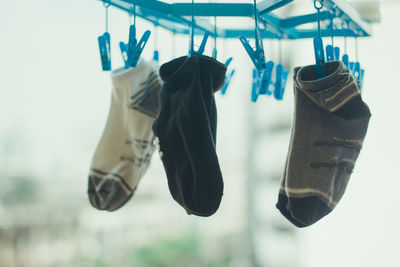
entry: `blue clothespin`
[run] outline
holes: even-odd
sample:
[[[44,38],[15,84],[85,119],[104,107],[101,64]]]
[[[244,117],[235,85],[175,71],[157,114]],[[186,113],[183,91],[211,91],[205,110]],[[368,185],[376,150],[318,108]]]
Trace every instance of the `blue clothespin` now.
[[[326,53],[326,61],[329,62],[334,60],[334,50],[332,45],[327,45],[325,49]]]
[[[278,100],[282,100],[285,90],[287,79],[289,72],[285,69],[281,63],[282,53],[281,39],[280,41],[279,39],[279,62],[277,66],[276,67],[275,78],[275,82],[273,91],[275,99]]]
[[[259,92],[260,82],[259,71],[258,73],[257,69],[253,69],[253,78],[252,83],[251,100],[252,102],[256,102],[258,98]]]
[[[361,89],[362,87],[364,75],[364,71],[361,67],[359,62],[356,62],[354,65],[354,75],[353,75],[356,80],[356,81],[360,88]]]
[[[349,62],[349,69],[352,75],[355,76],[355,63],[353,62]]]
[[[313,42],[314,44],[314,51],[316,63],[316,66],[317,80],[326,76],[326,71],[325,60],[323,42],[321,37],[320,22],[320,11],[323,7],[323,1],[317,0],[314,0],[314,6],[317,11],[318,21],[318,36],[314,38]],[[320,6],[317,5],[317,1],[320,3]]]
[[[276,67],[276,79],[274,92],[274,96],[276,100],[282,100],[285,90],[287,79],[289,72],[280,64],[279,63]]]
[[[260,42],[260,38],[259,40],[256,34],[256,51],[255,49],[254,51],[249,42],[245,37],[241,36],[239,38],[243,45],[246,51],[250,57],[255,67],[258,72],[262,72],[265,70],[266,66],[265,58],[263,49],[262,48],[262,42]]]
[[[201,43],[199,49],[196,51],[195,52],[194,45],[194,34],[196,23],[195,24],[194,13],[194,0],[192,0],[192,19],[190,29],[190,38],[189,51],[189,55],[192,56],[196,55],[198,56],[202,56],[205,50],[205,48],[208,38],[210,34],[209,32],[205,32]]]
[[[322,78],[326,76],[326,71],[325,58],[324,54],[323,43],[321,37],[317,37],[313,39],[314,43],[314,51],[316,63],[316,67],[317,79],[318,79]]]
[[[348,54],[344,54],[342,57],[342,61],[346,67],[347,68],[349,69],[350,65],[349,64],[349,58]]]
[[[159,62],[159,52],[157,48],[158,46],[158,33],[157,29],[158,25],[159,25],[157,21],[155,22],[154,23],[154,45],[153,60],[157,62]]]
[[[261,77],[261,81],[259,90],[259,94],[266,95],[271,95],[272,93],[273,92],[269,89],[271,84],[271,80],[272,72],[274,65],[275,64],[271,61],[269,61],[266,63],[266,67],[265,69],[262,73]]]
[[[226,92],[228,87],[229,87],[229,85],[236,71],[234,69],[225,77],[225,81],[224,86],[221,90],[221,94],[225,95]],[[225,62],[225,66],[228,67],[230,64],[233,58],[231,57]]]
[[[340,60],[340,48],[338,47],[333,47],[333,45],[327,45],[325,51],[326,49],[326,54],[327,62],[333,61],[336,60]]]
[[[356,81],[360,88],[361,91],[363,83],[364,75],[365,71],[362,69],[358,59],[358,45],[357,38],[355,38],[355,47],[356,57],[356,61],[354,64],[354,68],[353,75],[356,80]]]
[[[338,47],[334,47],[334,60],[338,61],[339,59],[340,61],[340,48]]]
[[[102,67],[103,72],[104,71],[110,71],[111,69],[111,54],[110,35],[108,32],[108,8],[111,4],[107,1],[105,0],[103,1],[103,5],[105,8],[106,14],[105,18],[106,24],[106,29],[103,35],[99,36],[98,38],[98,42],[99,48]]]
[[[210,33],[209,32],[205,32],[201,43],[198,50],[196,52],[194,49],[194,37],[195,36],[191,37],[191,42],[189,54],[191,56],[197,55],[198,56],[202,56],[205,50],[205,48],[208,38],[210,35]]]
[[[159,62],[159,52],[160,51],[156,50],[153,52],[153,60],[157,62]]]
[[[110,34],[107,32],[104,33],[104,34],[98,37],[98,41],[100,53],[101,62],[103,71],[110,71],[111,69],[111,58],[110,39]]]
[[[133,20],[133,24],[130,25],[129,32],[129,40],[127,45],[122,42],[119,43],[123,59],[125,63],[125,67],[126,69],[131,67],[134,68],[137,66],[139,60],[143,50],[151,34],[152,33],[148,30],[143,34],[139,42],[137,41],[136,34],[136,1],[134,1],[134,7],[129,14],[131,18],[133,12],[134,19]]]
[[[259,31],[258,20],[258,12],[256,4],[256,0],[254,0],[254,9],[255,31],[255,46],[256,44],[255,51],[252,47],[249,42],[244,36],[240,36],[239,39],[250,57],[256,69],[259,73],[262,73],[266,68],[266,61],[265,56],[262,39]]]
[[[361,69],[360,76],[360,78],[358,82],[360,89],[364,88],[363,87],[364,76],[365,70],[363,69]]]
[[[236,71],[233,69],[225,78],[225,82],[224,86],[221,90],[221,94],[225,95],[226,92],[228,87],[229,87],[229,85]]]
[[[126,44],[122,42],[120,42],[120,48],[123,59],[125,63],[125,67],[126,69],[131,67],[134,68],[137,66],[139,60],[143,50],[151,34],[150,30],[145,31],[145,32],[138,43],[136,37],[136,30],[135,25],[131,25],[130,27],[129,36],[129,40],[128,44]]]

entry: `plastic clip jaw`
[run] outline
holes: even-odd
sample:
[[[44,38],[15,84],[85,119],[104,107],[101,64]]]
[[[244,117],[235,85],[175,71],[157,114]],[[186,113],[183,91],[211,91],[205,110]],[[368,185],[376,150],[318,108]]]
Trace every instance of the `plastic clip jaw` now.
[[[334,47],[331,45],[327,45],[326,48],[326,54],[327,62],[330,62],[335,60],[339,60],[340,58],[340,48],[338,47]]]
[[[194,45],[191,44],[189,53],[191,57],[192,56],[196,55],[198,56],[202,56],[205,50],[205,47],[207,43],[208,37],[209,39],[210,33],[206,31],[203,37],[202,41],[198,50],[196,52],[194,49]],[[194,40],[190,41],[193,42],[194,42]]]
[[[153,52],[153,60],[157,62],[159,62],[159,52],[160,51],[156,50]]]
[[[349,58],[348,54],[344,54],[342,57],[342,61],[346,67],[347,68],[349,69]]]
[[[275,64],[271,61],[269,61],[266,63],[266,67],[264,71],[262,72],[260,86],[259,90],[259,94],[264,95],[271,95],[272,93],[272,92],[269,88],[271,84],[271,80],[272,72],[274,65]]]
[[[316,63],[316,69],[317,77],[318,79],[322,78],[326,76],[326,69],[324,52],[323,43],[321,38],[319,37],[315,37],[313,41],[314,43],[314,51]]]
[[[257,70],[258,69],[253,69],[253,76],[252,85],[251,100],[252,102],[256,102],[258,98],[259,92],[258,92],[260,85],[260,81],[259,74]]]
[[[231,81],[236,71],[234,70],[232,70],[225,78],[225,82],[224,86],[221,90],[221,94],[225,95],[228,87],[229,87]]]
[[[102,68],[103,71],[110,71],[111,69],[111,58],[110,39],[110,34],[107,32],[104,33],[104,34],[98,37],[98,41]]]
[[[120,48],[123,59],[125,63],[125,68],[127,69],[131,67],[134,68],[137,66],[139,60],[145,46],[151,34],[150,30],[145,31],[145,32],[139,41],[140,42],[137,42],[136,35],[136,29],[134,25],[130,25],[129,36],[129,40],[128,44],[126,44],[122,42],[120,42]]]
[[[327,45],[325,49],[326,53],[326,58],[327,60],[325,61],[329,62],[334,60],[334,50],[332,45]]]
[[[278,64],[276,67],[276,79],[274,92],[274,96],[276,100],[282,100],[285,90],[288,74],[289,74],[287,70],[285,70],[281,64]]]
[[[340,48],[338,47],[334,47],[334,60],[338,61],[339,59],[340,61]]]
[[[226,92],[233,77],[236,71],[234,70],[232,70],[225,78],[225,80],[223,88],[221,90],[221,94],[225,95]],[[228,67],[232,61],[233,59],[231,56],[230,59],[229,57],[225,63],[225,66]]]
[[[266,67],[266,65],[264,51],[259,49],[254,50],[251,46],[249,42],[245,37],[241,36],[240,35],[239,39],[244,47],[246,51],[250,57],[257,71],[262,72]],[[257,45],[260,46],[260,45],[261,44]]]

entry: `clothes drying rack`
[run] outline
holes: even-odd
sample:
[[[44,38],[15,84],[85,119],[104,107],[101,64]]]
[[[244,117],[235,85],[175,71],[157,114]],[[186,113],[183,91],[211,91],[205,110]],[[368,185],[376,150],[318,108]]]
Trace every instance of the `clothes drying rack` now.
[[[110,5],[126,12],[130,13],[135,3],[136,15],[158,26],[179,34],[189,34],[190,32],[192,11],[196,17],[194,35],[201,35],[206,32],[210,33],[210,36],[221,38],[237,38],[241,36],[248,38],[254,38],[254,27],[243,28],[217,27],[209,21],[197,17],[231,17],[254,18],[254,5],[251,3],[238,3],[234,1],[227,3],[219,3],[215,1],[211,3],[170,3],[158,0],[99,0],[103,3],[105,2]],[[264,0],[258,2],[257,5],[259,24],[266,26],[260,32],[262,38],[277,39],[292,39],[311,38],[316,37],[318,16],[317,12],[308,14],[286,17],[281,17],[271,12],[295,2],[294,0]],[[366,37],[372,34],[371,27],[371,23],[361,17],[361,16],[350,4],[343,0],[323,0],[324,7],[320,14],[321,27],[320,36],[323,37],[340,36],[345,37]],[[306,28],[301,26],[310,24],[310,27]],[[309,0],[310,6],[313,6],[313,1]]]

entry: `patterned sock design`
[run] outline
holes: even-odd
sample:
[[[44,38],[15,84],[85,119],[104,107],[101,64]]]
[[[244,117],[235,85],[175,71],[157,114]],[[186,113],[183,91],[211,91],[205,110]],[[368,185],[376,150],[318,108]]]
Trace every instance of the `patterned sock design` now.
[[[286,218],[298,227],[306,227],[316,222],[331,212],[337,205],[344,193],[359,154],[366,135],[371,114],[368,107],[362,100],[359,88],[355,80],[343,63],[339,61],[333,61],[326,64],[328,76],[322,79],[316,79],[315,65],[295,69],[294,83],[295,109],[291,140],[285,169],[278,199],[277,207]]]
[[[109,116],[102,136],[98,144],[93,157],[89,177],[88,191],[90,203],[96,208],[100,210],[114,211],[123,206],[133,195],[139,182],[148,168],[152,155],[155,149],[152,125],[159,108],[158,97],[161,85],[156,66],[145,61],[141,61],[137,68],[127,70],[121,69],[115,70],[112,74],[113,89]]]

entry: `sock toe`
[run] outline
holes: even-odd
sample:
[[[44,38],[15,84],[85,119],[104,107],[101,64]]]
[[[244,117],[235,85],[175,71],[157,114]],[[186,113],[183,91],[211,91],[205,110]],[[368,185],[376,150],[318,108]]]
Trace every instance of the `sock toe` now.
[[[278,203],[276,204],[276,208],[280,211],[282,215],[286,218],[293,224],[297,227],[302,228],[307,226],[293,217],[290,211],[290,208],[287,196],[283,194],[279,194],[278,199]]]
[[[289,201],[291,209],[290,210],[291,214],[294,218],[302,223],[306,226],[310,226],[319,220],[330,212],[330,210],[326,204],[321,201],[318,197],[312,196],[313,197],[297,198],[290,198]]]
[[[132,196],[134,191],[129,189],[126,185],[117,180],[110,178],[100,179],[94,176],[89,176],[89,189],[88,194],[90,202],[96,209],[102,210],[113,211],[119,208],[125,204]]]

